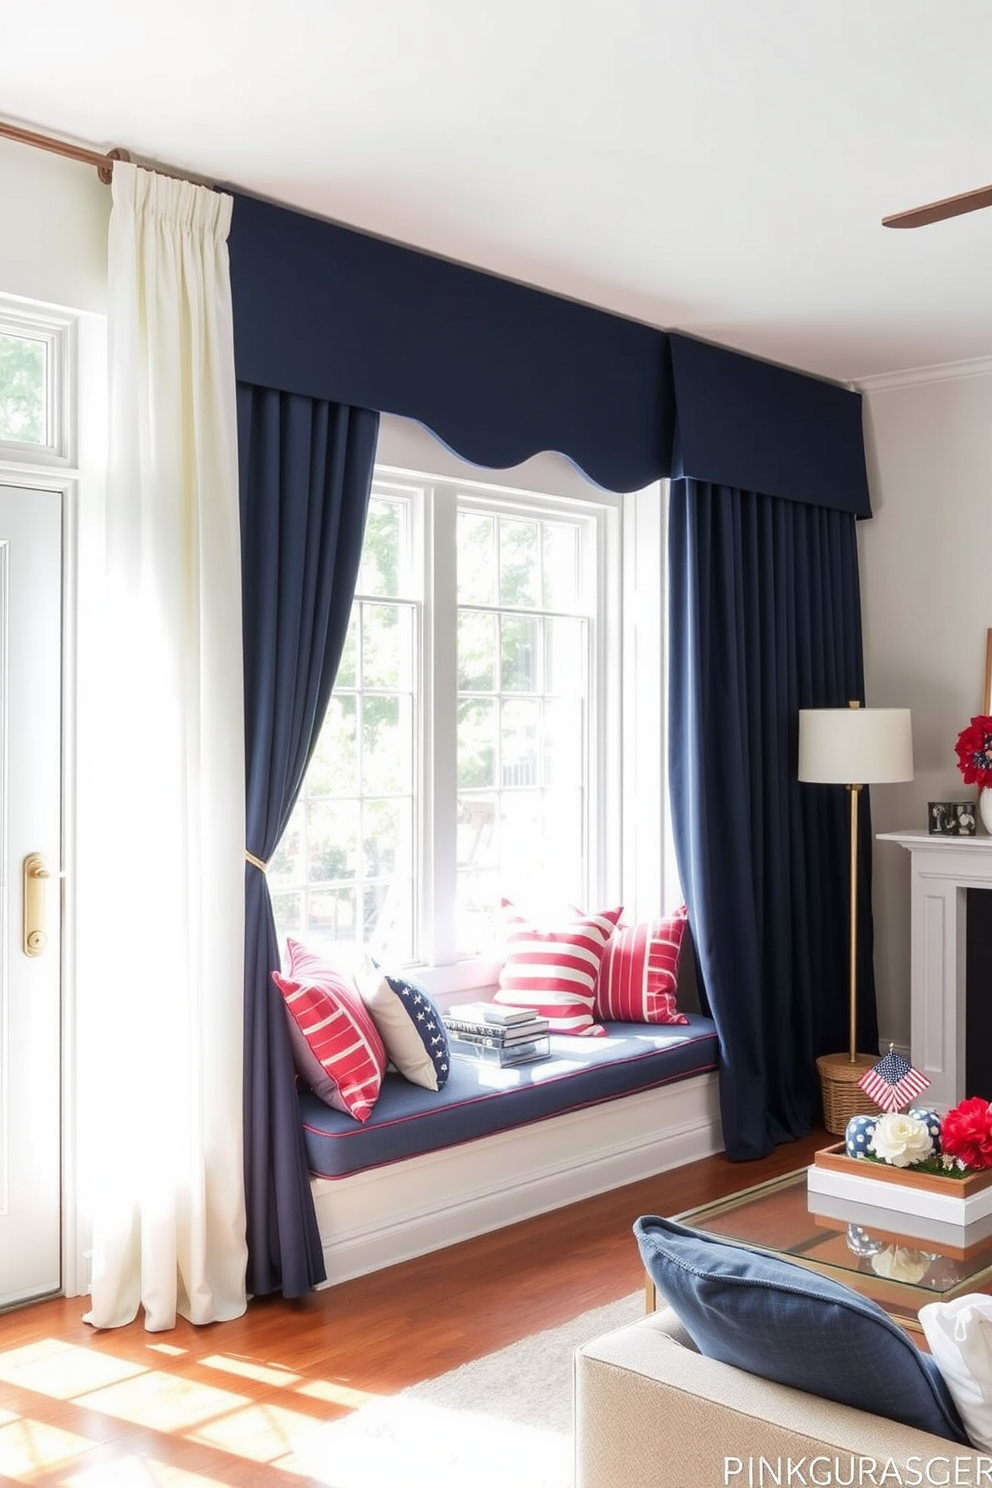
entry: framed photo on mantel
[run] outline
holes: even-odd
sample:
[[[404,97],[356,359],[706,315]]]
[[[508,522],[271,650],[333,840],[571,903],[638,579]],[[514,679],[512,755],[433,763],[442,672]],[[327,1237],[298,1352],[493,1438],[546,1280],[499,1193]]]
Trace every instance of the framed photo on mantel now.
[[[956,836],[972,836],[976,834],[977,810],[975,800],[962,802],[928,802],[928,830],[931,835]]]

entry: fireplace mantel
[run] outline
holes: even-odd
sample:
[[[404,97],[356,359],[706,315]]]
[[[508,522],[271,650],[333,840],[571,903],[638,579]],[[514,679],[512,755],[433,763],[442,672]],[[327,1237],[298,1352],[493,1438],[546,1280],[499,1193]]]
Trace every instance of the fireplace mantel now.
[[[992,836],[957,837],[933,835],[925,831],[878,833],[878,840],[896,842],[911,854],[911,1061],[932,1081],[925,1098],[941,1105],[954,1105],[965,1096],[967,1011],[966,992],[966,895],[969,888],[992,890]]]

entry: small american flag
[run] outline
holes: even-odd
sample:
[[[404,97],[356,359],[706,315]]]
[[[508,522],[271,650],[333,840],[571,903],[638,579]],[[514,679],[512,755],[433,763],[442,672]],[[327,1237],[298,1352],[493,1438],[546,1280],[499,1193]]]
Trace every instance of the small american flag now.
[[[878,1106],[887,1111],[895,1111],[913,1101],[930,1083],[929,1079],[909,1063],[902,1055],[895,1053],[890,1045],[890,1051],[879,1060],[859,1081],[859,1086]]]

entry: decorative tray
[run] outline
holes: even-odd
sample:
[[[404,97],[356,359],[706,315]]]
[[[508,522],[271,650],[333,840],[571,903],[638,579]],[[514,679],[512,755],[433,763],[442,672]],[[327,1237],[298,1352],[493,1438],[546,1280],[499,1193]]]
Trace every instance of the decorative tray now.
[[[918,1172],[847,1156],[842,1142],[817,1152],[808,1171],[808,1192],[852,1199],[878,1207],[964,1225],[992,1214],[992,1170],[956,1178]]]

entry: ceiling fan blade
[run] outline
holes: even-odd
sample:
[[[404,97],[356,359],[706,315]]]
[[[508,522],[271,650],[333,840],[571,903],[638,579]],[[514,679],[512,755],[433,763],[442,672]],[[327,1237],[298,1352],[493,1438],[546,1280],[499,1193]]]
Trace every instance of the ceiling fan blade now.
[[[992,184],[969,192],[939,200],[923,206],[883,217],[881,225],[896,228],[912,228],[930,224],[986,207],[992,206]]]

